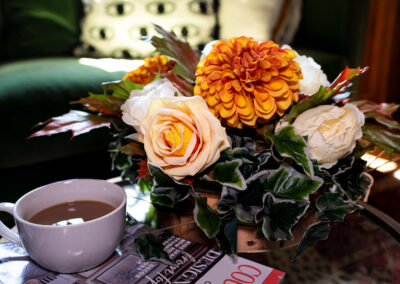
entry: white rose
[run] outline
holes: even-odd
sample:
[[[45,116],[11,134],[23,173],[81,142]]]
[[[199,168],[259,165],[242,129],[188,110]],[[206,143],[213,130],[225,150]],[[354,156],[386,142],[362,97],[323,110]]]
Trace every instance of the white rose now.
[[[210,53],[213,48],[213,45],[220,40],[214,40],[209,42],[208,42],[203,49],[201,53],[201,56],[200,60],[201,60]]]
[[[356,140],[362,138],[362,132],[361,128],[364,124],[364,115],[357,107],[349,103],[342,107],[327,105],[322,105],[308,110],[299,115],[296,119],[293,124],[296,134],[304,136],[308,136],[308,144],[310,148],[311,158],[316,159],[321,167],[325,168],[329,168],[336,164],[338,160],[344,157],[352,152],[356,144]]]
[[[297,56],[293,59],[300,64],[301,71],[303,75],[303,79],[299,79],[300,89],[301,93],[309,94],[313,94],[319,90],[320,86],[328,87],[330,84],[325,73],[322,70],[320,65],[314,61],[313,57],[308,57],[304,55],[300,55],[295,51]],[[293,50],[289,45],[283,45],[282,48],[291,49]]]
[[[150,107],[152,100],[158,98],[170,98],[175,96],[176,93],[178,96],[182,96],[179,92],[169,80],[165,79],[159,79],[148,84],[141,90],[133,90],[130,94],[129,99],[121,106],[122,114],[122,120],[127,124],[133,126],[138,133],[140,133],[140,124],[147,116],[148,111]],[[138,135],[133,136],[138,138]]]
[[[218,160],[220,156],[220,152],[230,146],[228,140],[225,129],[217,118],[210,112],[206,103],[200,96],[189,97],[154,99],[146,117],[141,124],[141,132],[143,136],[144,146],[148,161],[163,169],[169,175],[179,180],[187,176],[192,176],[204,170]]]

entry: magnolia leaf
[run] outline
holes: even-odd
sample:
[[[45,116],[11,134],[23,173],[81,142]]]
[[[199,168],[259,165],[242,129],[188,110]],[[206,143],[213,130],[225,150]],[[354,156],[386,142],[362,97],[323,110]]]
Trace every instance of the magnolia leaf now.
[[[242,163],[242,160],[235,159],[237,160],[229,161],[225,162],[216,164],[212,171],[213,178],[217,181],[223,185],[226,185],[239,190],[246,190],[246,183],[239,169]]]
[[[194,219],[197,225],[201,228],[208,238],[212,238],[216,236],[220,229],[221,222],[217,212],[209,207],[205,199],[199,195],[196,194],[195,199],[195,207],[193,213]]]
[[[343,222],[344,218],[347,213],[351,213],[360,208],[359,206],[351,202],[347,202],[343,200],[343,199],[339,193],[329,192],[325,192],[317,199],[316,206],[319,212],[315,213],[319,219],[327,219],[330,221]]]
[[[176,61],[176,64],[173,70],[178,75],[184,78],[190,82],[190,83],[194,83],[195,79],[195,73],[199,59],[199,53],[192,49],[188,43],[181,40],[172,33],[165,30],[158,25],[154,25],[156,30],[162,37],[152,36],[145,39],[152,44],[156,48],[158,52]]]
[[[285,157],[289,157],[293,159],[297,164],[302,166],[307,173],[312,177],[314,173],[313,167],[306,141],[302,136],[296,134],[294,130],[293,126],[286,126],[281,129],[274,136],[270,131],[265,131],[265,136],[270,140],[271,140],[275,148],[279,153],[281,155]]]
[[[374,124],[368,123],[366,122],[362,129],[363,134],[363,138],[382,149],[390,158],[393,152],[400,154],[400,134],[397,134],[392,131],[387,130],[387,128]]]
[[[222,220],[221,225],[220,231],[219,232],[216,236],[220,249],[225,253],[229,255],[236,255],[237,253],[237,240],[238,222],[236,218],[234,216],[230,215]]]
[[[121,115],[121,105],[126,101],[120,98],[105,94],[101,94],[97,95],[89,92],[89,97],[83,98],[79,100],[71,102],[71,104],[80,104],[89,110],[101,113],[105,115],[112,115],[120,117]]]
[[[362,100],[360,101],[356,101],[350,102],[355,105],[364,113],[365,119],[372,119],[376,122],[389,128],[396,129],[400,130],[400,123],[394,120],[392,116],[394,112],[395,112],[399,109],[400,105],[392,103],[391,104],[385,103],[378,104],[374,102],[366,100]]]
[[[127,88],[123,81],[118,81],[108,82],[102,83],[102,88],[104,92],[104,94],[113,95],[111,96],[116,97],[125,100],[129,98],[130,92],[125,88]]]
[[[298,222],[303,215],[304,215],[310,204],[308,200],[301,201],[299,202],[289,199],[276,198],[271,192],[266,192],[263,197],[263,208],[257,212],[256,219],[257,222],[262,221],[262,232],[267,239],[271,241],[286,240],[290,240],[293,238],[291,230]]]
[[[270,172],[270,176],[265,183],[266,190],[272,192],[275,196],[280,197],[284,197],[296,200],[302,200],[308,197],[309,194],[315,192],[323,182],[323,179],[315,180],[317,178],[311,179],[307,176],[297,171],[292,167],[287,164],[282,164],[279,169]]]
[[[164,74],[163,72],[162,77],[167,79],[172,82],[175,87],[179,90],[181,94],[187,97],[193,96],[193,88],[194,90],[193,84],[184,79],[183,79],[176,74],[173,70],[172,70],[165,73]]]
[[[97,115],[88,113],[83,111],[71,110],[69,112],[60,116],[51,118],[46,121],[40,123],[36,126],[44,126],[42,129],[32,134],[29,138],[41,136],[48,136],[60,133],[71,131],[72,133],[72,138],[79,135],[86,133],[92,130],[97,128],[106,127],[110,128],[112,118]]]
[[[137,248],[140,255],[145,261],[156,261],[161,262],[167,265],[174,265],[174,262],[164,250],[164,246],[154,235],[149,233],[144,233],[146,234],[142,234],[135,238],[134,243],[135,247]]]
[[[294,261],[308,248],[314,246],[318,241],[327,239],[328,236],[331,228],[329,222],[320,222],[312,224],[307,228],[307,229],[305,233],[296,250],[295,254],[292,258],[291,260]]]

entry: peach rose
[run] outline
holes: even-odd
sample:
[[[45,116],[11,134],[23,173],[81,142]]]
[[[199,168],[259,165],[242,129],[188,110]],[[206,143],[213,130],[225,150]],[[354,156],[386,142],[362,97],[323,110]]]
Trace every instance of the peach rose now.
[[[194,97],[186,97],[164,98],[154,99],[152,102],[145,119],[141,124],[140,131],[141,136],[147,156],[149,162],[161,168],[169,175],[178,180],[188,176],[194,175],[202,171],[217,161],[220,156],[220,152],[230,146],[228,140],[225,129],[221,125],[220,121],[210,112],[205,102],[201,97],[196,96]]]

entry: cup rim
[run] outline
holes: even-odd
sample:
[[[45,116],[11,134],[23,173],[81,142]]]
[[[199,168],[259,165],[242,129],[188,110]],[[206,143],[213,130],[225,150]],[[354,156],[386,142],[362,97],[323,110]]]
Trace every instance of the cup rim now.
[[[122,187],[114,183],[109,182],[105,180],[100,179],[82,178],[73,178],[75,179],[70,179],[58,181],[41,186],[30,191],[18,199],[14,206],[13,213],[14,218],[19,222],[30,226],[44,228],[48,228],[59,229],[67,227],[72,227],[70,226],[77,227],[82,226],[86,224],[91,224],[107,218],[111,215],[122,209],[122,207],[125,207],[127,202],[127,197],[126,193]],[[22,201],[24,199],[37,191],[41,190],[43,188],[54,185],[60,183],[69,182],[73,182],[75,181],[90,181],[106,183],[112,186],[118,187],[123,193],[122,201],[120,205],[110,212],[102,216],[82,223],[76,224],[64,225],[58,226],[39,224],[30,222],[26,220],[17,214],[17,208]],[[58,204],[53,204],[56,205]]]

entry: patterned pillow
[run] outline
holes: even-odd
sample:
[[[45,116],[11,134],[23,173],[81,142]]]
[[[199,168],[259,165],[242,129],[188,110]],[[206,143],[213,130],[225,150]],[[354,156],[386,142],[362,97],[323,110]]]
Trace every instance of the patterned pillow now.
[[[141,40],[141,36],[150,36],[154,34],[153,23],[162,26],[165,30],[173,31],[180,37],[185,39],[193,46],[202,47],[206,43],[214,38],[217,27],[216,7],[215,0],[181,0],[177,1],[169,0],[83,0],[85,8],[85,15],[81,25],[82,32],[81,39],[81,44],[75,51],[76,56],[108,57],[123,58],[143,58],[151,54],[154,50],[150,44]]]

